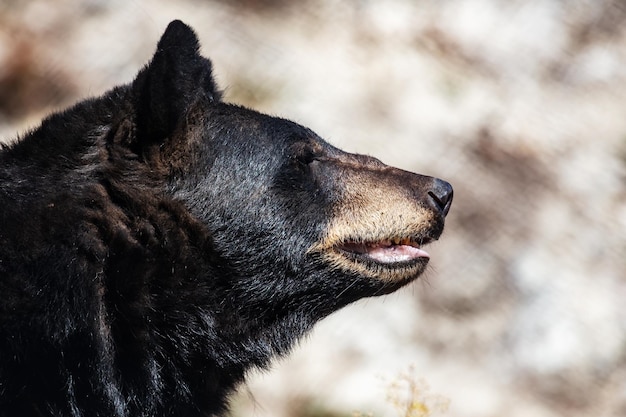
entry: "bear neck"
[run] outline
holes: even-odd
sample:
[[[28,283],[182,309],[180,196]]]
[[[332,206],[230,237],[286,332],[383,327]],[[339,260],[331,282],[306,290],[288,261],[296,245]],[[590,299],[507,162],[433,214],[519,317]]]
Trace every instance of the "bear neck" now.
[[[106,224],[97,225],[100,230],[109,230],[109,252],[103,267],[107,291],[105,302],[109,325],[102,333],[108,333],[120,364],[120,375],[144,375],[133,384],[125,383],[131,397],[148,398],[148,393],[161,390],[168,403],[183,406],[192,403],[203,409],[226,403],[226,397],[243,379],[247,371],[253,368],[265,368],[273,358],[288,353],[295,342],[312,328],[313,324],[334,309],[313,308],[305,302],[298,304],[285,296],[282,300],[259,298],[253,303],[255,288],[252,284],[260,279],[242,275],[216,253],[211,233],[183,205],[159,191],[139,190],[121,180],[114,184],[110,182],[102,206],[125,200],[125,213],[134,213],[122,219],[102,219]],[[277,264],[273,274],[283,269],[286,281],[296,281],[288,267]],[[174,356],[162,357],[160,351],[175,352]],[[176,381],[176,386],[169,386],[163,381]],[[152,206],[150,211],[140,211]]]

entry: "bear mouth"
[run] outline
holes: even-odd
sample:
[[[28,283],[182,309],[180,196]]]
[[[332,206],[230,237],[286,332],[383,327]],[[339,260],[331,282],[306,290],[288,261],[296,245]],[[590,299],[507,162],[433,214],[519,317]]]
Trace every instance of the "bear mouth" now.
[[[423,246],[431,242],[432,238],[427,238],[415,239],[407,237],[395,237],[374,241],[362,242],[355,240],[347,240],[335,246],[336,251],[352,259],[387,267],[402,267],[409,266],[419,263],[427,263],[430,257],[429,253],[422,249]]]
[[[430,255],[423,247],[437,240],[443,229],[442,224],[432,225],[426,225],[422,223],[414,227],[388,227],[388,229],[398,229],[400,233],[382,234],[366,229],[357,233],[353,232],[342,236],[338,233],[334,233],[311,248],[311,251],[323,254],[325,261],[332,267],[351,273],[383,282],[387,290],[392,291],[416,279],[425,271],[430,260]]]

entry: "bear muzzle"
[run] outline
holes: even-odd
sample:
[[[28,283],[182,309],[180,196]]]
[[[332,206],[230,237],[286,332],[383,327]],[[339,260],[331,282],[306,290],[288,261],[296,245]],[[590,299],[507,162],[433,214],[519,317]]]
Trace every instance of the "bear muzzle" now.
[[[427,266],[430,256],[424,247],[439,238],[443,231],[445,217],[450,210],[453,194],[452,186],[444,180],[412,173],[385,165],[379,161],[359,155],[348,154],[322,160],[315,167],[316,175],[323,179],[323,186],[332,188],[332,195],[338,195],[333,207],[333,215],[322,239],[311,248],[310,252],[320,253],[332,267],[391,283],[408,283],[420,275]]]

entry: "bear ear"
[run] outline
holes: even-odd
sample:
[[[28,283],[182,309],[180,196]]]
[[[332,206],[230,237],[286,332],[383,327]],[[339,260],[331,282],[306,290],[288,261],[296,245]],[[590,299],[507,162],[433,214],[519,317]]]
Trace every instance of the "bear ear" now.
[[[157,50],[151,61],[138,75],[132,85],[134,106],[136,111],[137,140],[142,144],[159,143],[168,137],[185,118],[192,106],[202,100],[206,102],[219,101],[221,96],[213,79],[211,61],[199,55],[199,44],[197,36],[191,28],[177,19],[170,23],[158,43]]]

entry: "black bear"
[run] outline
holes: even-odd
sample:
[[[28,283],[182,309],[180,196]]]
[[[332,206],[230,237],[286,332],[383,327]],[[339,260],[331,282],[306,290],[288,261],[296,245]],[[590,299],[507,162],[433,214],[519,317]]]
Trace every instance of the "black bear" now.
[[[154,56],[133,82],[44,119],[41,126],[0,150],[0,416],[211,416],[224,414],[228,396],[251,368],[266,366],[271,358],[284,353],[321,318],[360,298],[389,293],[409,283],[424,271],[429,257],[422,247],[440,236],[452,198],[452,187],[445,181],[392,168],[371,157],[346,153],[328,144],[310,130],[289,121],[223,102],[213,78],[211,62],[198,54],[199,43],[192,29],[179,21],[171,22],[160,41]]]

